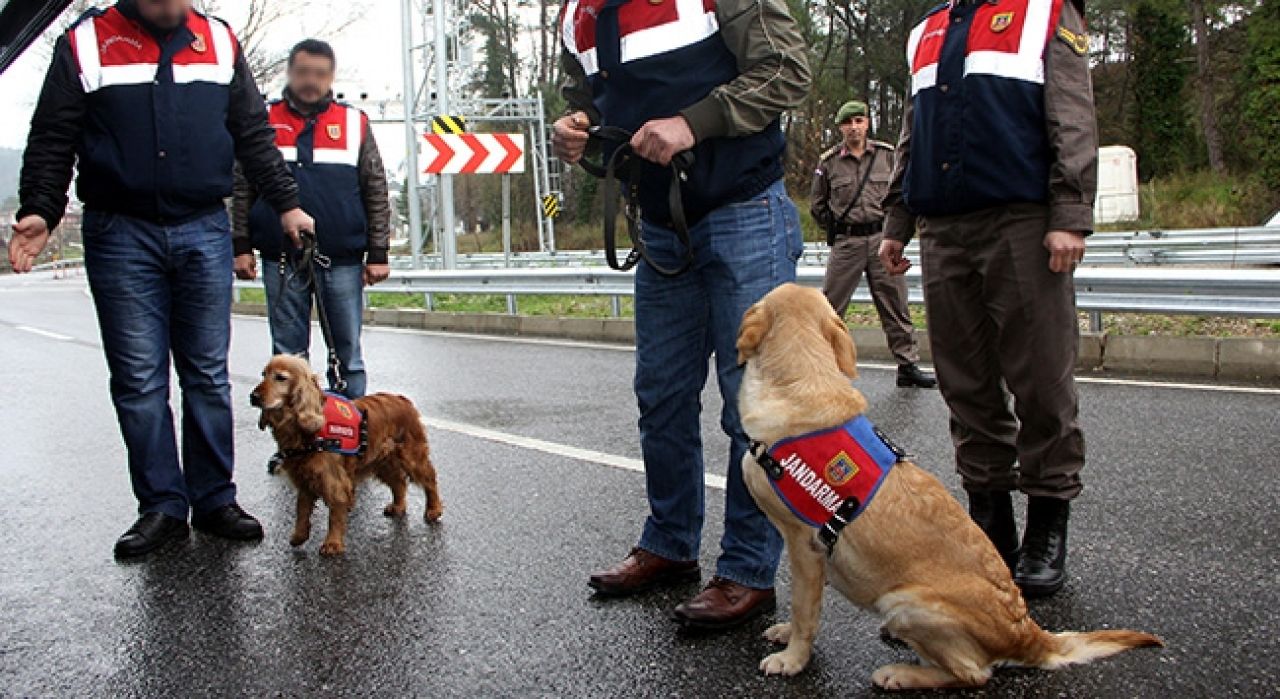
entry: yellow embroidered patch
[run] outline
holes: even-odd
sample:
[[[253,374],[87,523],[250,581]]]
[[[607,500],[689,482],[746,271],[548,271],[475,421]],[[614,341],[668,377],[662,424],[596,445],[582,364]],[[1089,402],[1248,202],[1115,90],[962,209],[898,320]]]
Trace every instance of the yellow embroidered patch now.
[[[1076,33],[1064,26],[1060,25],[1057,29],[1056,35],[1076,53],[1082,56],[1088,52],[1089,46],[1089,39],[1087,33]]]
[[[991,20],[990,28],[993,33],[999,33],[1004,31],[1011,26],[1015,13],[1011,12],[1004,12],[994,15]]]

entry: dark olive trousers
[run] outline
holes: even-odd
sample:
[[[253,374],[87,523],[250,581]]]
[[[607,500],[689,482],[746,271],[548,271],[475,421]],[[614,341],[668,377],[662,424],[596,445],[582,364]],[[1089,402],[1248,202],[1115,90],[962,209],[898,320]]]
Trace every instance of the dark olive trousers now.
[[[1047,206],[1020,204],[956,216],[924,218],[919,222],[926,307],[932,352],[940,389],[949,407],[957,467],[967,490],[1020,490],[1029,495],[1071,499],[1082,489],[1079,475],[1085,460],[1084,438],[1078,423],[1078,398],[1073,376],[1078,353],[1079,335],[1072,274],[1049,271],[1049,253],[1042,243],[1047,231]]]
[[[883,234],[876,234],[868,236],[843,236],[837,239],[831,250],[822,291],[837,313],[843,318],[852,297],[864,273],[868,280],[872,297],[891,351],[899,365],[914,364],[919,361],[919,351],[914,328],[909,314],[906,281],[904,277],[890,275],[880,262],[878,251]]]

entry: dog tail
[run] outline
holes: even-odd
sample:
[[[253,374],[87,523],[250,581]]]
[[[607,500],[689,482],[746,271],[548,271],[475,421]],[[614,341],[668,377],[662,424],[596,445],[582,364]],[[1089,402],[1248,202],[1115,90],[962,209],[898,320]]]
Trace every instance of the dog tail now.
[[[1160,638],[1148,633],[1130,630],[1101,630],[1086,632],[1074,632],[1046,633],[1047,642],[1041,645],[1042,653],[1029,664],[1045,669],[1053,670],[1072,665],[1087,663],[1132,649],[1144,647],[1163,647],[1164,643]]]

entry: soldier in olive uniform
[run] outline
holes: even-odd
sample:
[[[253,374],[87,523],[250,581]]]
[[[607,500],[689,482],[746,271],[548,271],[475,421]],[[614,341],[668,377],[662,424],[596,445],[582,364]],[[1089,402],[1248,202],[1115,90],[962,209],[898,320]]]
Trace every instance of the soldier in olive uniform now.
[[[898,364],[897,386],[933,388],[937,382],[918,368],[919,352],[907,303],[907,288],[905,278],[888,274],[878,258],[884,214],[881,206],[893,171],[894,148],[887,143],[867,139],[870,126],[867,104],[851,100],[838,109],[836,120],[844,141],[821,154],[812,185],[810,211],[816,221],[824,228],[831,251],[822,291],[837,313],[843,317],[861,277],[865,274],[890,348]]]
[[[1014,579],[1028,597],[1051,595],[1064,586],[1069,502],[1080,493],[1085,451],[1073,374],[1079,337],[1072,272],[1085,253],[1085,238],[1092,230],[1097,164],[1097,137],[1082,0],[958,0],[934,9],[911,31],[907,52],[912,76],[894,174],[886,201],[885,239],[879,253],[887,270],[900,275],[911,265],[902,255],[906,242],[919,231],[931,345],[941,391],[949,407],[958,470],[969,497],[971,514],[1014,570]],[[1019,545],[1010,494],[1015,488],[1028,496],[1026,531]]]

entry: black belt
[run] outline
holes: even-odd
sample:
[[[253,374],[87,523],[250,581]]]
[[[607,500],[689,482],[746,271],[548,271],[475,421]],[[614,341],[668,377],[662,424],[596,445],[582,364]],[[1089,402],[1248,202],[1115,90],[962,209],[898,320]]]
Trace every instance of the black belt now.
[[[621,128],[609,126],[594,126],[589,129],[590,138],[617,144],[603,168],[584,159],[579,161],[585,171],[603,180],[604,248],[607,264],[616,271],[629,271],[642,259],[659,274],[666,277],[675,277],[687,271],[694,263],[694,252],[684,211],[680,185],[686,178],[686,172],[693,166],[693,155],[689,150],[676,154],[671,163],[671,181],[668,194],[668,206],[671,218],[671,227],[685,251],[681,265],[673,269],[658,264],[650,257],[644,241],[641,220],[643,216],[638,197],[638,184],[641,178],[642,159],[634,153],[629,143],[632,134]],[[625,216],[633,248],[622,263],[617,262],[616,223],[619,183],[617,172],[626,166]]]
[[[879,221],[878,222],[853,224],[849,223],[838,223],[835,227],[835,233],[837,237],[841,236],[864,237],[870,236],[879,233],[883,230],[883,223]]]

